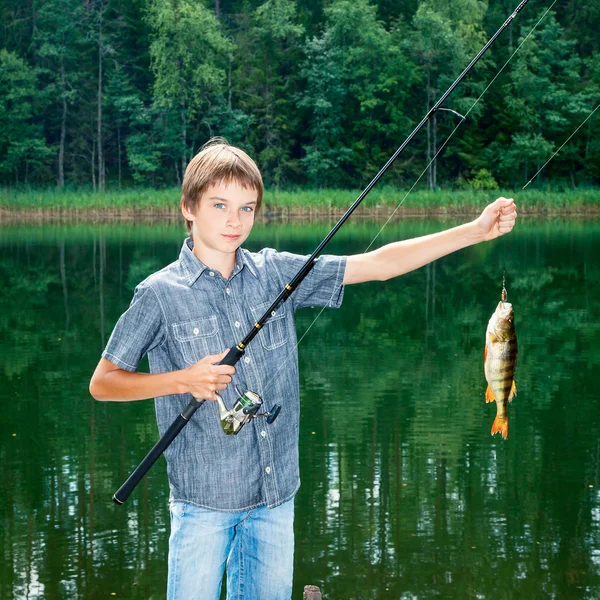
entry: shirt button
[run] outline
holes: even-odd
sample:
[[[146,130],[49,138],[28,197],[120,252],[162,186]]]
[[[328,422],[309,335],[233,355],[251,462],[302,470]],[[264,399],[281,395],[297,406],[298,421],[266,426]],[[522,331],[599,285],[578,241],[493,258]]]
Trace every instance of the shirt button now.
[[[265,430],[264,430],[260,432],[260,434],[264,439],[266,436],[267,435]]]
[[[198,336],[199,330],[198,328],[194,328],[193,331],[193,332],[196,336],[197,334]]]
[[[237,320],[234,324],[236,328],[239,328],[241,325],[242,324],[238,321]]]
[[[267,474],[270,474],[271,473],[271,469],[268,465],[265,470]]]
[[[226,288],[226,290],[225,290],[227,294],[230,294],[231,292],[230,288]]]
[[[209,274],[211,277],[214,277],[214,272],[212,271],[210,271]]]
[[[249,364],[251,361],[252,360],[248,357],[245,357],[244,360],[245,363]]]

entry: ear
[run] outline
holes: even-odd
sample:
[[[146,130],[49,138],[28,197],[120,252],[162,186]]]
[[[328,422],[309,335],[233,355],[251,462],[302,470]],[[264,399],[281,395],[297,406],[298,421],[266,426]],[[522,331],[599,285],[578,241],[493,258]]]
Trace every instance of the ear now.
[[[192,222],[195,220],[195,216],[188,208],[184,201],[183,196],[180,201],[180,205],[181,211],[185,219]]]

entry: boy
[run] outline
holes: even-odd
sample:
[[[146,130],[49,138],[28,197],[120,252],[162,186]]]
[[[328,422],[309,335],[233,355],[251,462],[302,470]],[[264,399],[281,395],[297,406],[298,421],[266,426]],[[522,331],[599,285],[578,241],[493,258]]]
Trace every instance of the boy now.
[[[231,408],[237,396],[233,383],[259,394],[267,407],[280,402],[285,417],[266,427],[261,420],[250,422],[237,437],[222,433],[215,402],[205,404],[165,451],[170,485],[171,530],[168,565],[168,598],[172,600],[218,600],[223,572],[227,565],[227,597],[251,600],[287,600],[291,597],[293,558],[293,498],[299,486],[298,452],[299,394],[294,311],[305,306],[341,306],[344,285],[398,276],[466,246],[494,238],[512,230],[517,214],[513,200],[501,198],[490,204],[476,221],[436,234],[386,245],[375,251],[349,257],[321,256],[308,276],[265,325],[236,366],[218,365],[226,349],[238,343],[302,266],[306,257],[266,249],[254,254],[241,248],[252,228],[264,191],[259,169],[247,154],[219,139],[211,140],[188,165],[183,182],[181,208],[191,237],[185,240],[178,260],[138,284],[131,305],[118,322],[92,378],[90,390],[95,399],[128,401],[155,397],[157,421],[161,436],[193,396],[213,401],[217,391]],[[140,358],[148,353],[151,374],[136,373]]]

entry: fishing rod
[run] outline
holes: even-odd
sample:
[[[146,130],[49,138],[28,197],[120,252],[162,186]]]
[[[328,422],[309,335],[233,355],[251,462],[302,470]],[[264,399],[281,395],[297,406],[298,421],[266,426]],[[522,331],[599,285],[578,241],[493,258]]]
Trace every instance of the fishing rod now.
[[[390,158],[313,252],[291,281],[287,284],[270,306],[243,339],[237,344],[229,349],[226,355],[218,364],[234,366],[243,356],[248,345],[277,310],[290,296],[310,272],[319,256],[332,238],[352,214],[402,152],[438,110],[448,110],[440,108],[484,54],[521,11],[529,0],[522,0],[505,22],[492,36],[424,117]],[[193,398],[150,451],[131,475],[112,497],[116,504],[122,505],[140,481],[159,457],[168,447],[194,414],[204,403],[205,399]],[[242,394],[231,411],[221,411],[222,400],[219,404],[219,411],[223,418],[227,418],[230,426],[237,420],[236,430],[230,429],[231,433],[237,433],[243,424],[255,417],[262,400],[250,391]],[[264,414],[271,423],[277,416],[281,407],[276,405],[271,411]],[[224,431],[229,434],[224,423]]]

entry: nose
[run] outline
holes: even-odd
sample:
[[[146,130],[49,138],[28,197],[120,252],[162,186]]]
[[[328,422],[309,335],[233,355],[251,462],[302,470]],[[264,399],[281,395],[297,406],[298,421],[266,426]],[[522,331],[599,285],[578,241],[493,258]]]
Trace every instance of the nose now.
[[[234,210],[229,212],[227,220],[227,226],[231,228],[236,229],[242,226],[238,210]]]

